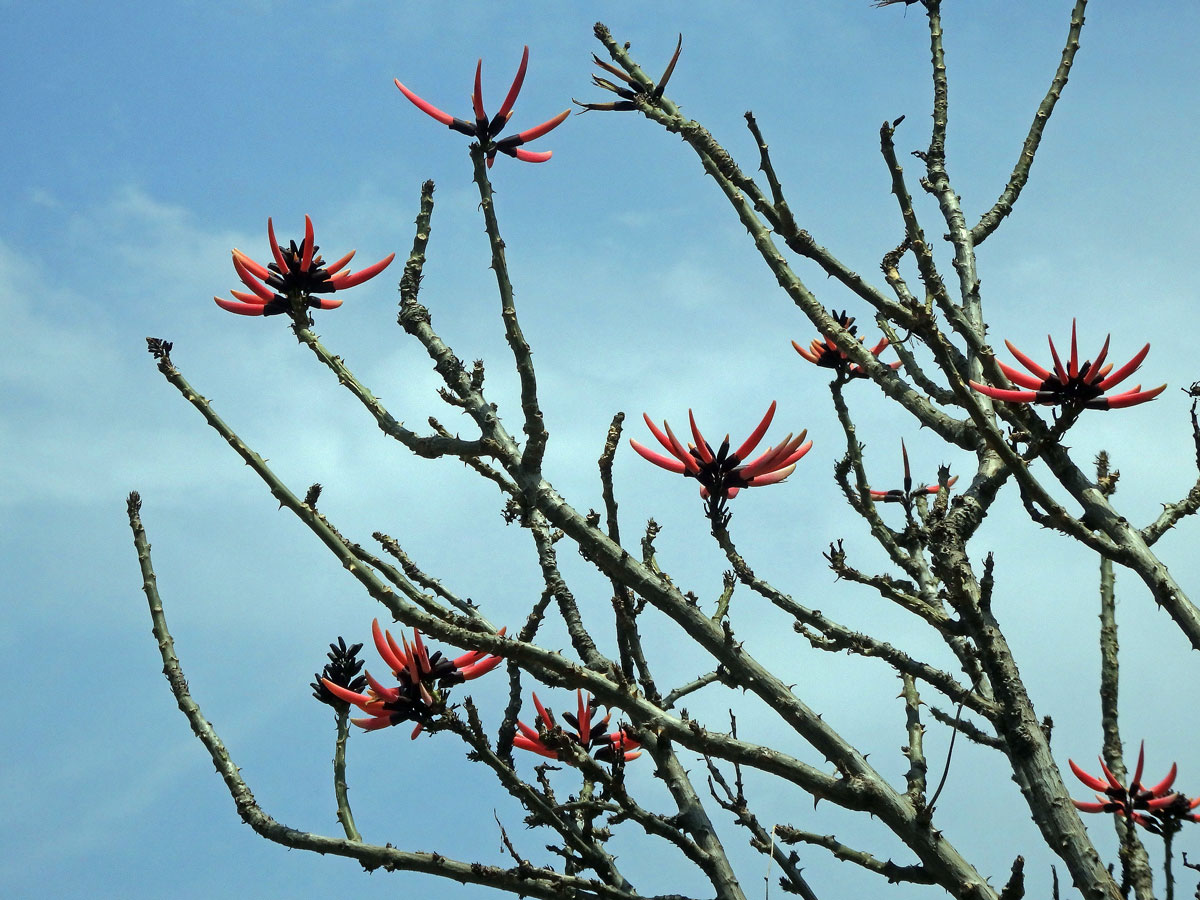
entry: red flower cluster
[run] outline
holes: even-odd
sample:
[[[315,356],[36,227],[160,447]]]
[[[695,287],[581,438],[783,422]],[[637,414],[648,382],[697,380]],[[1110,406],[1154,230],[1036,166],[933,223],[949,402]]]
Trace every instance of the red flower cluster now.
[[[527,67],[529,51],[526,45],[518,70],[511,87],[497,114],[489,120],[484,110],[481,93],[481,75],[482,59],[478,62],[471,99],[475,121],[471,122],[453,117],[419,97],[397,79],[394,79],[397,88],[420,110],[453,130],[477,139],[487,155],[487,166],[492,167],[497,151],[526,162],[544,162],[551,158],[552,151],[535,152],[522,149],[521,145],[544,135],[562,123],[570,113],[568,109],[542,124],[498,141],[494,140],[507,124],[512,114],[513,106],[522,86]]]
[[[833,369],[847,378],[866,378],[866,374],[859,366],[850,364],[847,356],[827,334],[813,340],[807,348],[792,340],[792,347],[805,359],[819,366]],[[857,328],[854,317],[848,316],[848,310],[840,312],[831,309],[831,314],[837,323],[851,335],[856,336]],[[888,338],[884,337],[869,351],[876,357],[890,344]],[[895,370],[902,364],[897,361],[888,365]],[[860,344],[866,340],[862,337],[858,337]]]
[[[1166,384],[1143,392],[1140,384],[1120,394],[1102,398],[1104,392],[1126,379],[1139,368],[1150,348],[1149,342],[1128,362],[1114,372],[1112,363],[1105,364],[1111,335],[1107,336],[1095,360],[1079,362],[1075,322],[1073,319],[1070,356],[1067,365],[1063,365],[1052,339],[1048,339],[1054,366],[1053,372],[1042,367],[1006,340],[1005,345],[1031,375],[1002,363],[998,364],[1007,378],[1024,390],[1002,388],[971,381],[970,386],[977,391],[995,399],[1016,403],[1032,403],[1063,406],[1069,409],[1117,409],[1150,401],[1164,391]]]
[[[621,728],[611,733],[605,732],[611,717],[611,712],[593,723],[593,713],[600,705],[589,695],[577,690],[577,714],[564,713],[562,717],[575,729],[575,733],[567,732],[558,725],[552,712],[543,707],[535,692],[532,698],[538,714],[534,729],[518,720],[519,734],[514,737],[513,746],[550,758],[569,762],[570,758],[548,745],[543,738],[550,736],[573,743],[600,760],[614,762],[619,754],[622,761],[627,762],[640,756],[640,744]]]
[[[645,413],[644,420],[657,440],[672,456],[665,456],[647,448],[635,440],[629,441],[633,449],[645,459],[669,471],[696,479],[701,485],[701,495],[706,501],[706,509],[710,518],[718,519],[724,515],[724,502],[736,496],[740,489],[776,483],[784,480],[794,469],[796,464],[812,447],[812,441],[805,442],[807,431],[802,431],[794,437],[790,434],[750,462],[742,463],[759,444],[772,421],[777,403],[773,401],[757,427],[741,446],[731,454],[728,434],[716,452],[703,437],[689,409],[689,423],[695,443],[684,446],[673,433],[665,420],[661,431]]]
[[[1177,775],[1177,765],[1173,763],[1166,777],[1156,785],[1148,788],[1140,784],[1144,765],[1144,745],[1143,741],[1131,785],[1128,789],[1117,780],[1102,758],[1099,760],[1104,780],[1091,775],[1069,759],[1069,766],[1079,780],[1098,793],[1095,801],[1073,801],[1076,808],[1083,812],[1100,813],[1116,813],[1156,834],[1161,834],[1165,828],[1172,829],[1181,821],[1200,821],[1200,815],[1190,812],[1200,806],[1200,797],[1191,800],[1184,795],[1170,790]]]
[[[333,696],[370,714],[370,718],[353,719],[354,724],[367,730],[377,730],[406,721],[415,721],[416,725],[411,735],[414,740],[430,719],[445,709],[448,687],[482,676],[502,663],[501,657],[487,654],[483,651],[471,651],[451,660],[436,651],[430,654],[424,645],[419,631],[414,628],[412,645],[402,634],[402,646],[397,644],[389,632],[382,630],[376,618],[372,625],[372,635],[379,654],[391,669],[399,684],[395,687],[386,687],[373,678],[368,671],[363,674],[369,686],[366,694],[359,693],[323,677],[320,682]]]
[[[902,438],[902,455],[904,476],[902,489],[882,490],[871,489],[870,494],[873,499],[879,502],[898,502],[904,504],[906,508],[910,507],[915,496],[922,494],[936,495],[939,490],[939,485],[919,485],[914,488],[910,470],[910,466],[905,444]],[[948,489],[958,481],[958,475],[947,478],[946,485]]]
[[[354,249],[327,267],[317,252],[311,218],[305,215],[305,236],[299,246],[293,240],[287,248],[277,245],[272,220],[268,218],[268,236],[274,261],[265,267],[235,248],[232,252],[234,268],[239,277],[252,293],[232,290],[235,301],[214,297],[215,302],[225,310],[246,316],[267,316],[288,312],[293,299],[302,299],[308,308],[333,309],[341,305],[341,300],[312,296],[347,289],[363,283],[381,272],[394,258],[394,253],[374,264],[356,272],[342,271],[355,254]]]

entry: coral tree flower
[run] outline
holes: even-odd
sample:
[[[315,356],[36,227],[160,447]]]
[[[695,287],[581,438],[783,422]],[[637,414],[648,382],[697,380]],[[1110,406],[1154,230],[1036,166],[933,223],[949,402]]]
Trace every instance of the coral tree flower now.
[[[411,736],[414,740],[434,716],[444,711],[449,688],[487,673],[499,665],[502,658],[479,651],[471,651],[453,659],[446,658],[440,651],[428,652],[418,630],[414,629],[412,644],[402,635],[399,645],[389,632],[382,630],[376,618],[371,626],[375,647],[399,683],[396,687],[385,686],[371,676],[369,672],[363,673],[368,686],[366,693],[341,685],[326,676],[320,679],[322,685],[333,696],[368,713],[370,718],[351,719],[353,723],[366,730],[377,730],[406,721],[417,722]]]
[[[542,124],[499,140],[495,139],[511,118],[513,107],[523,83],[528,63],[529,49],[526,45],[516,76],[497,114],[489,119],[484,110],[481,93],[481,75],[482,59],[478,62],[471,98],[474,116],[473,122],[456,118],[427,102],[407,88],[398,78],[394,80],[397,87],[416,107],[439,122],[456,131],[478,140],[486,154],[487,166],[491,167],[498,152],[526,162],[543,162],[551,159],[552,151],[535,152],[523,149],[522,145],[546,134],[564,121],[570,113],[568,109]]]
[[[1121,784],[1101,758],[1099,762],[1104,778],[1100,779],[1081,769],[1073,760],[1069,760],[1069,766],[1079,780],[1097,793],[1095,801],[1072,801],[1079,811],[1094,813],[1116,813],[1156,834],[1161,834],[1164,829],[1173,830],[1181,821],[1200,821],[1200,815],[1190,812],[1200,806],[1200,797],[1191,800],[1179,792],[1170,792],[1177,774],[1177,765],[1173,763],[1166,777],[1154,786],[1146,787],[1140,783],[1144,766],[1144,741],[1139,751],[1138,760],[1129,789]]]
[[[859,366],[850,364],[847,356],[827,334],[812,340],[807,348],[792,340],[792,345],[798,354],[813,364],[834,370],[847,379],[866,378],[866,374]],[[831,314],[835,321],[852,336],[857,336],[857,327],[854,323],[856,319],[848,315],[848,310],[840,312],[831,309]],[[869,351],[876,357],[889,346],[889,339],[884,337]],[[893,369],[899,368],[901,363],[898,361],[887,364]],[[859,343],[864,343],[865,338],[858,337]]]
[[[998,363],[1005,376],[1022,390],[996,387],[971,381],[970,386],[977,391],[995,399],[1013,403],[1032,403],[1063,406],[1069,409],[1114,409],[1132,406],[1152,400],[1165,390],[1166,384],[1142,392],[1140,384],[1119,394],[1103,397],[1104,392],[1125,380],[1139,368],[1150,348],[1149,342],[1128,362],[1114,372],[1112,363],[1105,364],[1111,336],[1107,336],[1095,360],[1079,362],[1075,322],[1073,319],[1070,356],[1066,365],[1062,362],[1052,339],[1048,339],[1054,367],[1052,371],[1042,367],[1007,340],[1005,344],[1013,355],[1031,375],[1002,363]]]
[[[585,110],[622,111],[632,111],[637,109],[636,101],[640,98],[651,102],[662,97],[680,55],[682,46],[682,35],[680,35],[674,52],[662,76],[656,85],[639,83],[624,71],[602,60],[593,53],[593,59],[596,65],[619,80],[621,84],[615,83],[599,75],[593,74],[593,83],[597,86],[618,95],[622,100],[600,103],[576,103]]]
[[[958,481],[958,476],[949,477],[948,468],[945,469],[945,478],[939,472],[939,483],[932,485],[919,485],[914,488],[906,446],[902,438],[902,455],[904,476],[902,489],[882,490],[870,489],[870,495],[876,502],[898,502],[904,504],[906,508],[910,507],[915,497],[922,494],[936,495],[940,488],[940,482],[944,480],[947,488],[952,486]]]
[[[576,732],[570,733],[558,725],[552,712],[543,707],[535,692],[532,699],[538,714],[533,728],[518,720],[517,726],[520,733],[514,736],[513,746],[553,759],[570,762],[572,756],[550,746],[565,741],[578,746],[586,753],[606,762],[616,762],[618,755],[624,763],[640,756],[640,744],[621,728],[611,733],[606,731],[612,712],[593,722],[593,715],[599,706],[598,702],[583,692],[577,690],[577,711],[575,715],[565,712],[562,716]],[[550,737],[550,745],[544,739]]]
[[[374,264],[356,272],[343,271],[355,254],[354,249],[328,266],[316,252],[319,248],[314,244],[314,229],[310,218],[305,215],[305,236],[298,247],[294,240],[287,248],[278,245],[270,217],[267,226],[273,261],[265,267],[235,248],[232,252],[234,270],[252,293],[232,290],[235,300],[214,297],[216,304],[230,312],[250,316],[269,316],[289,311],[293,299],[301,300],[307,308],[334,309],[341,305],[342,300],[313,296],[344,290],[361,284],[383,271],[395,257],[394,253]]]
[[[716,451],[703,437],[689,409],[689,421],[694,443],[682,444],[665,421],[661,431],[646,413],[644,419],[651,432],[671,456],[665,456],[646,447],[635,440],[629,441],[634,450],[645,459],[669,471],[696,479],[700,484],[708,515],[715,519],[724,516],[724,502],[735,497],[742,488],[760,486],[781,482],[791,474],[796,464],[812,447],[812,441],[805,442],[807,431],[802,431],[794,437],[790,433],[779,443],[749,462],[744,462],[761,441],[774,416],[777,404],[773,400],[763,419],[744,443],[731,453],[728,434]]]

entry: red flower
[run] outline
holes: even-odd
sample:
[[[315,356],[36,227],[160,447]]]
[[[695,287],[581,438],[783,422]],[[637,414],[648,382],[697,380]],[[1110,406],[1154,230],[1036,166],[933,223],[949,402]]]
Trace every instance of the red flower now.
[[[1161,834],[1164,828],[1172,829],[1181,821],[1200,821],[1200,815],[1189,812],[1200,805],[1200,797],[1190,800],[1182,794],[1169,791],[1177,775],[1177,765],[1173,763],[1166,777],[1156,785],[1148,788],[1140,784],[1144,763],[1144,745],[1143,741],[1131,785],[1128,789],[1118,781],[1102,759],[1098,760],[1105,780],[1090,775],[1069,759],[1069,766],[1079,780],[1098,793],[1095,801],[1072,801],[1079,811],[1098,813],[1117,813],[1157,834]]]
[[[356,253],[352,251],[328,266],[316,252],[319,248],[314,244],[314,234],[311,219],[305,215],[305,236],[298,248],[294,240],[287,248],[277,245],[272,220],[268,218],[268,236],[274,261],[264,267],[235,248],[232,252],[234,269],[242,281],[253,293],[232,290],[235,301],[214,297],[215,302],[222,308],[238,314],[250,316],[267,316],[288,312],[293,299],[301,299],[308,308],[333,309],[341,305],[341,300],[312,296],[354,287],[372,278],[388,266],[394,258],[394,253],[374,264],[357,272],[342,271]]]
[[[1025,390],[1016,390],[969,382],[972,388],[992,398],[1008,402],[1029,402],[1047,405],[1059,405],[1075,409],[1117,409],[1150,401],[1164,391],[1166,384],[1143,392],[1140,384],[1122,393],[1106,397],[1101,396],[1105,391],[1123,381],[1139,368],[1151,347],[1148,343],[1128,362],[1114,372],[1112,363],[1105,364],[1111,335],[1107,336],[1095,360],[1079,362],[1075,323],[1073,319],[1070,358],[1065,368],[1051,339],[1048,339],[1054,366],[1053,372],[1042,367],[1006,340],[1005,344],[1013,355],[1033,376],[999,362],[1000,368],[1009,380]]]
[[[866,374],[858,365],[851,365],[845,353],[840,350],[829,336],[823,335],[819,338],[813,339],[807,349],[792,340],[792,347],[805,359],[819,366],[834,369],[848,379],[855,378],[867,378]],[[857,328],[854,317],[848,316],[848,311],[839,312],[831,309],[832,316],[839,325],[853,336],[856,336]],[[888,338],[884,337],[871,349],[871,353],[877,357],[889,344]],[[902,364],[897,361],[888,365],[895,370]],[[862,344],[865,339],[859,336],[858,341]]]
[[[782,482],[795,469],[795,463],[811,449],[812,441],[805,442],[806,430],[794,437],[790,434],[750,462],[742,464],[760,442],[772,420],[776,407],[774,400],[759,425],[739,448],[731,454],[728,434],[716,452],[700,433],[690,409],[689,421],[695,444],[689,443],[686,448],[674,435],[666,421],[661,431],[645,413],[644,420],[657,440],[672,456],[665,456],[649,449],[635,440],[629,441],[634,450],[647,460],[670,471],[696,479],[701,485],[700,495],[706,500],[706,513],[715,520],[724,516],[724,504],[743,488]]]
[[[363,673],[369,686],[365,695],[335,683],[328,678],[321,678],[321,683],[332,695],[370,714],[370,717],[350,720],[365,730],[377,730],[409,720],[417,722],[411,736],[415,740],[428,721],[445,709],[448,689],[454,685],[479,677],[497,667],[503,661],[499,656],[488,655],[483,651],[471,651],[451,660],[436,651],[430,654],[424,645],[419,631],[414,628],[412,645],[402,634],[402,646],[398,645],[390,633],[381,629],[377,619],[372,623],[372,635],[379,654],[391,669],[399,684],[395,687],[386,687],[372,677],[369,672]]]
[[[906,509],[910,507],[915,496],[919,494],[937,495],[942,476],[939,472],[939,484],[929,485],[921,485],[914,488],[910,470],[909,461],[905,445],[902,438],[902,455],[904,475],[902,490],[895,489],[886,491],[871,489],[870,494],[873,499],[879,502],[898,502],[904,504]],[[958,481],[958,476],[950,477],[946,466],[946,488],[953,486]]]
[[[542,124],[498,141],[493,140],[503,129],[511,116],[514,103],[521,88],[527,67],[529,50],[525,46],[518,70],[511,87],[497,114],[489,120],[484,110],[481,94],[481,58],[478,63],[471,97],[475,119],[474,123],[451,116],[416,95],[397,79],[393,79],[399,90],[419,109],[451,129],[477,139],[487,154],[487,166],[491,167],[497,152],[504,153],[522,161],[543,162],[551,158],[552,151],[533,152],[521,149],[521,145],[544,135],[562,123],[570,113],[568,109]]]
[[[628,762],[640,756],[640,744],[620,727],[616,732],[604,733],[611,717],[611,712],[593,723],[593,713],[600,706],[592,697],[577,689],[577,714],[564,713],[562,717],[575,729],[575,733],[567,732],[556,723],[552,712],[543,707],[535,692],[532,699],[538,714],[535,720],[536,729],[518,721],[517,725],[520,732],[513,739],[513,746],[553,759],[570,762],[571,757],[545,743],[544,737],[551,737],[551,744],[566,742],[573,743],[598,759],[613,762],[619,753],[622,760]]]

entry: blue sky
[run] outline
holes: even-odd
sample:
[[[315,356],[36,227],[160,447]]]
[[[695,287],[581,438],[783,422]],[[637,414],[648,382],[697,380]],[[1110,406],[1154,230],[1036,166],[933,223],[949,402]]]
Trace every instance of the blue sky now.
[[[147,334],[174,340],[177,365],[294,489],[323,482],[322,508],[349,535],[386,531],[499,621],[518,621],[540,587],[526,536],[502,524],[497,495],[454,464],[411,459],[387,439],[296,343],[282,321],[225,315],[211,301],[235,286],[230,247],[264,259],[267,216],[288,240],[311,214],[328,259],[356,246],[365,262],[408,249],[421,181],[439,185],[422,301],[460,357],[487,361],[489,393],[511,420],[515,394],[464,139],[419,114],[390,84],[396,76],[434,104],[464,117],[475,59],[484,57],[484,96],[497,107],[526,43],[532,60],[513,123],[523,129],[600,92],[589,84],[597,18],[655,75],[683,32],[685,48],[668,93],[752,171],[755,151],[740,117],[754,109],[800,223],[857,270],[869,274],[902,234],[878,148],[879,123],[906,114],[896,140],[903,153],[928,143],[928,42],[918,10],[853,3],[659,3],[500,4],[258,3],[0,4],[6,24],[0,105],[8,123],[0,183],[0,306],[10,340],[0,363],[1,558],[9,597],[0,625],[5,817],[0,883],[8,897],[321,897],[340,887],[368,897],[415,891],[456,898],[488,893],[282,850],[246,829],[162,681],[124,514],[124,494],[140,489],[165,605],[193,691],[267,811],[297,828],[334,833],[331,718],[306,687],[330,639],[364,640],[376,609],[159,376],[143,348]],[[834,491],[829,474],[841,440],[822,379],[788,348],[812,330],[775,287],[725,202],[685,145],[633,114],[585,114],[536,143],[556,156],[541,167],[499,158],[492,176],[523,326],[536,355],[551,440],[546,471],[577,507],[600,505],[594,462],[614,411],[629,413],[630,436],[645,437],[639,413],[680,421],[690,406],[711,432],[745,433],[775,398],[780,431],[808,427],[817,446],[786,485],[737,499],[733,533],[758,570],[811,606],[940,660],[934,637],[866,595],[834,584],[819,552],[840,536],[863,568],[882,564]],[[1095,4],[1073,72],[1016,212],[979,252],[991,334],[1034,352],[1077,320],[1086,352],[1110,333],[1122,360],[1152,341],[1142,380],[1172,385],[1153,405],[1085,417],[1069,441],[1082,460],[1108,447],[1123,475],[1117,500],[1132,521],[1143,524],[1196,477],[1183,387],[1200,378],[1194,361],[1197,107],[1195,3]],[[1013,496],[1000,501],[973,550],[996,552],[999,603],[1041,713],[1054,716],[1057,756],[1091,760],[1096,750],[1095,560],[1065,541],[1031,527]],[[969,216],[978,216],[998,195],[1062,49],[1070,3],[946,2],[951,173]],[[525,853],[540,861],[544,839],[521,829],[519,809],[465,763],[449,735],[411,742],[397,730],[351,740],[351,794],[366,839],[500,863],[494,809]],[[1200,792],[1195,658],[1138,584],[1119,572],[1126,743],[1146,735],[1152,773],[1180,759],[1182,790]],[[877,665],[816,654],[792,638],[788,624],[740,593],[734,607],[740,637],[800,685],[797,690],[899,778],[902,717],[894,679]],[[318,330],[399,417],[416,426],[432,414],[456,428],[423,351],[396,327],[392,269],[319,319]],[[947,834],[998,883],[1017,851],[1030,853],[1031,893],[1044,893],[1049,869],[1015,788],[989,755],[959,748],[941,808]],[[703,598],[717,595],[722,568],[691,486],[645,464],[624,447],[615,468],[626,535],[652,515],[664,525],[660,561]],[[856,384],[855,415],[873,473],[897,477],[902,436],[921,472],[967,463]],[[884,832],[751,779],[766,818],[827,832],[907,862]],[[755,739],[785,741],[766,712],[718,687],[691,706],[720,724],[730,704]],[[617,844],[644,892],[700,889],[622,835]],[[822,897],[877,888],[857,872],[809,850],[803,863]],[[684,682],[704,670],[665,621],[655,635],[662,682]],[[1193,524],[1159,545],[1179,581],[1200,596]],[[803,264],[797,268],[829,306],[867,310]],[[584,609],[603,609],[605,585],[571,561]],[[480,681],[471,691],[483,707],[500,704],[504,686]],[[943,758],[945,731],[930,727],[930,758]],[[761,876],[761,861],[743,856],[748,886]],[[1092,833],[1111,852],[1109,828],[1097,820]],[[934,236],[936,208],[919,210]]]

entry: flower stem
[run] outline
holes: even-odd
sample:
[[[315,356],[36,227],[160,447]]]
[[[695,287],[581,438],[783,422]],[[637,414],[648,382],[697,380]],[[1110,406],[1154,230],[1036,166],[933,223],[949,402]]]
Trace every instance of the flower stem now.
[[[349,707],[343,704],[337,711],[337,734],[333,764],[334,776],[334,788],[338,806],[337,815],[348,839],[361,842],[361,836],[356,827],[348,799],[345,773],[346,769],[346,745],[349,733]]]

